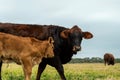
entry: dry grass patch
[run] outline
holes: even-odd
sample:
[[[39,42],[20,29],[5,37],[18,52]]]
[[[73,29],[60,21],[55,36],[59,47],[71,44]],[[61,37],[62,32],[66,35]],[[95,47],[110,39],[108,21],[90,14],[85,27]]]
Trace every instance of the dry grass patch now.
[[[104,66],[104,64],[102,63],[81,63],[79,64],[65,64],[64,67],[65,71],[65,75],[67,79],[68,80],[120,80],[120,65],[119,63],[114,65],[115,66]],[[11,64],[10,63],[8,67],[7,64],[3,64],[2,71],[2,79],[5,80],[23,80],[24,78],[23,69],[22,71],[22,66],[20,66],[14,63]],[[50,67],[52,66],[47,66],[41,77],[41,80],[60,80],[60,79],[59,75],[55,69],[56,68]],[[34,66],[36,67],[33,67],[32,80],[35,80],[38,66]]]

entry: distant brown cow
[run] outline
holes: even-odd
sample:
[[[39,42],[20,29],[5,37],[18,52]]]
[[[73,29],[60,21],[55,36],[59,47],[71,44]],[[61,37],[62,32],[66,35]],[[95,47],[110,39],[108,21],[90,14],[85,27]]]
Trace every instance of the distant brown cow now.
[[[7,62],[12,61],[16,62],[17,64],[21,64],[23,66],[23,70],[25,75],[25,80],[30,80],[30,77],[32,72],[32,68],[35,64],[39,64],[44,56],[44,58],[50,57],[49,58],[54,56],[53,47],[54,49],[53,42],[54,42],[51,36],[50,38],[49,36],[49,40],[41,41],[34,38],[26,37],[20,37],[4,33],[0,33],[0,61],[6,62],[7,60]]]
[[[106,64],[110,65],[114,65],[115,64],[114,60],[114,56],[112,54],[108,53],[107,52],[104,56],[104,61],[106,66]]]

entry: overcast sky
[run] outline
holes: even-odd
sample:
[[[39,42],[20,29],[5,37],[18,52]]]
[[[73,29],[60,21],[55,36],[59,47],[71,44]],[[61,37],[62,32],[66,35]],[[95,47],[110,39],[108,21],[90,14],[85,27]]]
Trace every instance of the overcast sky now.
[[[54,25],[58,25],[70,28],[75,25],[77,25],[84,31],[88,31],[92,33],[93,33],[94,36],[95,37],[89,40],[84,40],[83,38],[82,47],[82,51],[78,52],[78,54],[74,56],[73,57],[73,58],[94,57],[100,57],[102,58],[105,53],[108,52],[113,53],[114,56],[118,58],[120,58],[120,0],[0,0],[0,22],[18,23],[31,24],[50,25],[50,24]]]

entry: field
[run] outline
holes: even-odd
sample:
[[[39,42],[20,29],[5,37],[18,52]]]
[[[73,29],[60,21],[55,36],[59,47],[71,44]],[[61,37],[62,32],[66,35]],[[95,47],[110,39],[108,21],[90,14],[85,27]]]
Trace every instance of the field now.
[[[65,71],[65,75],[67,79],[68,80],[120,80],[120,63],[118,63],[113,66],[104,66],[104,64],[102,63],[82,63],[78,64],[65,64],[64,67]],[[24,78],[24,74],[22,70],[22,67],[14,63],[10,63],[12,64],[3,64],[2,71],[2,79],[5,80],[23,80]],[[49,66],[48,65],[42,75],[41,80],[60,80],[60,78],[57,72],[53,67]],[[33,67],[32,80],[35,80],[37,69],[38,66],[35,66]]]

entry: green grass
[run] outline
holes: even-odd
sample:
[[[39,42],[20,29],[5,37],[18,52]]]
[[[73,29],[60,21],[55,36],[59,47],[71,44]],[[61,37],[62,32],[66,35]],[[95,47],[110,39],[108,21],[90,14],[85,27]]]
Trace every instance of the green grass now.
[[[113,66],[104,66],[104,64],[100,63],[82,63],[78,64],[65,64],[64,67],[65,71],[65,75],[67,79],[68,80],[120,80],[120,64],[118,63]],[[10,63],[8,67],[8,64],[3,64],[2,71],[2,79],[5,80],[24,80],[24,72],[23,74],[22,66],[16,65],[18,64],[11,63],[11,65]],[[47,66],[41,77],[41,80],[60,80],[60,77],[57,72],[53,67],[49,66]],[[33,67],[32,75],[31,79],[32,77],[32,80],[35,80],[37,71],[37,67],[39,66],[34,66],[36,67]]]

